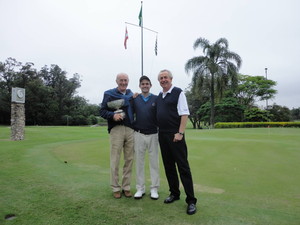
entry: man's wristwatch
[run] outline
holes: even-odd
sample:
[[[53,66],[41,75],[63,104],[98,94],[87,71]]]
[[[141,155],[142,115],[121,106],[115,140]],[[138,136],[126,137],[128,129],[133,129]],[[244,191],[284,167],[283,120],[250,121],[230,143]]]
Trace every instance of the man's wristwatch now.
[[[185,133],[179,132],[178,133],[183,136],[184,134]]]

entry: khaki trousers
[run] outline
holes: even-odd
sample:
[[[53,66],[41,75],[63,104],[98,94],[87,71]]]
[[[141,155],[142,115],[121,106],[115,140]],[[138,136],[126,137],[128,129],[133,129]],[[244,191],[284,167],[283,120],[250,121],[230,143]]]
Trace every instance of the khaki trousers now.
[[[113,192],[124,190],[130,190],[131,176],[132,172],[132,168],[134,156],[134,130],[128,127],[121,125],[119,125],[112,128],[110,132],[110,157],[111,179],[111,187]],[[123,167],[122,182],[120,186],[119,179],[119,167],[122,150],[124,157],[124,163]]]
[[[146,135],[138,132],[134,132],[135,143],[134,146],[135,150],[136,166],[136,189],[139,191],[145,192],[145,155],[148,149],[149,161],[150,174],[151,180],[151,184],[150,189],[158,189],[160,184],[159,175],[159,166],[158,137],[158,133],[154,134]]]

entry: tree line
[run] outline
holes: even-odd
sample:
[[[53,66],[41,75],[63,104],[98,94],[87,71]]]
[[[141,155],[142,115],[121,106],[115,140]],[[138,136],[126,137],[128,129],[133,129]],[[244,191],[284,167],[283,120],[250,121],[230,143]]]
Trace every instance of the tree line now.
[[[96,124],[99,113],[99,105],[89,104],[88,102],[84,97],[78,96],[76,91],[80,86],[80,75],[76,73],[70,78],[67,78],[67,72],[62,70],[58,65],[45,66],[38,70],[35,68],[33,63],[22,63],[13,58],[9,58],[4,62],[0,62],[0,124],[10,124],[11,92],[13,87],[25,88],[26,94],[26,102],[25,106],[26,122],[27,125],[79,125]]]
[[[211,44],[206,38],[198,38],[195,42],[193,46],[195,50],[201,47],[203,54],[188,60],[185,65],[185,71],[192,74],[192,81],[189,86],[185,91],[190,109],[190,119],[194,128],[213,127],[216,122],[237,122],[248,121],[246,122],[283,121],[300,120],[300,108],[293,109],[275,104],[261,108],[256,105],[256,101],[266,101],[274,98],[277,92],[274,88],[277,85],[275,81],[267,79],[263,76],[253,76],[240,74],[238,71],[242,63],[241,57],[236,53],[229,50],[229,44],[226,38],[221,38]],[[58,65],[45,66],[38,70],[35,68],[33,63],[22,63],[13,58],[9,58],[5,61],[0,63],[0,124],[10,124],[11,91],[13,87],[25,88],[26,92],[26,102],[25,106],[26,122],[27,125],[86,125],[99,123],[99,106],[94,104],[89,104],[85,98],[77,95],[77,90],[80,86],[80,75],[76,73],[70,78],[67,78],[67,72],[62,70]]]
[[[238,72],[242,62],[241,57],[236,53],[229,50],[229,44],[226,38],[219,38],[216,42],[211,44],[206,38],[198,38],[195,42],[193,46],[195,50],[201,48],[204,54],[192,58],[187,61],[185,65],[186,72],[192,72],[192,81],[186,92],[190,110],[190,119],[194,128],[213,127],[216,122],[240,122],[245,121],[250,122],[277,121],[284,121],[299,120],[300,116],[299,112],[300,108],[291,110],[284,106],[280,106],[276,104],[266,106],[263,110],[254,104],[258,101],[273,99],[277,91],[273,88],[276,86],[276,82],[261,76],[254,76],[239,74]]]

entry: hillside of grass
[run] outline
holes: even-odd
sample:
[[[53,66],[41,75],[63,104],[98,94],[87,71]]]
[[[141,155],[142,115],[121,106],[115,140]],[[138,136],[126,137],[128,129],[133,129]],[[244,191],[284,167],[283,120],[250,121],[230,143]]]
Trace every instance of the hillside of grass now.
[[[82,225],[111,224],[138,225],[143,224],[152,225],[163,224],[185,225],[189,224],[220,225],[300,225],[300,162],[300,129],[294,128],[258,128],[199,130],[186,129],[186,138],[189,150],[189,159],[194,181],[195,192],[198,199],[198,212],[194,215],[190,216],[185,213],[186,207],[184,191],[181,186],[182,195],[180,200],[168,205],[163,203],[164,198],[169,194],[163,166],[160,159],[161,185],[159,190],[160,198],[156,201],[150,199],[148,189],[145,197],[140,200],[123,198],[114,200],[109,185],[109,137],[105,127],[25,127],[25,141],[10,141],[10,127],[0,126],[0,224],[19,225],[71,225],[75,224]],[[147,188],[150,184],[148,164],[146,170]],[[135,169],[132,181],[132,191],[135,192]]]

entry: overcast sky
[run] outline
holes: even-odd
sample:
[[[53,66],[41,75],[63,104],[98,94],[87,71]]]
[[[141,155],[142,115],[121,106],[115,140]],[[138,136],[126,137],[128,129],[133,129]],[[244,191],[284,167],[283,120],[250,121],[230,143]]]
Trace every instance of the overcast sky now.
[[[260,75],[265,77],[265,68],[268,68],[267,73],[268,78],[277,82],[278,95],[269,104],[274,103],[291,108],[300,108],[300,0],[154,0],[143,0],[143,19],[145,27],[158,32],[158,56],[154,54],[156,33],[144,29],[144,74],[150,77],[153,83],[152,92],[157,94],[161,89],[157,80],[157,74],[162,69],[170,69],[174,74],[173,84],[183,89],[187,88],[192,79],[192,74],[185,74],[184,67],[187,60],[202,53],[201,49],[193,50],[193,42],[200,37],[206,38],[212,43],[223,36],[229,43],[229,50],[233,51],[240,55],[243,61],[240,73],[255,76]],[[0,0],[0,61],[4,62],[9,56],[23,63],[30,62],[35,63],[35,68],[39,70],[45,65],[56,64],[68,73],[69,79],[75,73],[80,74],[82,80],[78,95],[85,97],[91,103],[100,104],[105,90],[116,87],[115,79],[118,72],[126,72],[130,79],[129,88],[135,92],[139,91],[138,80],[141,75],[141,41],[140,28],[127,24],[128,35],[127,50],[124,49],[124,41],[126,22],[138,24],[138,16],[142,1],[136,0]],[[265,101],[257,104],[265,107]]]

